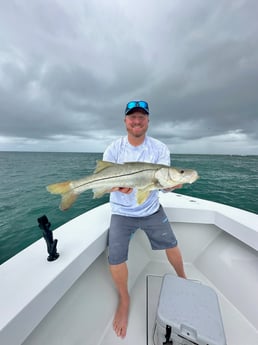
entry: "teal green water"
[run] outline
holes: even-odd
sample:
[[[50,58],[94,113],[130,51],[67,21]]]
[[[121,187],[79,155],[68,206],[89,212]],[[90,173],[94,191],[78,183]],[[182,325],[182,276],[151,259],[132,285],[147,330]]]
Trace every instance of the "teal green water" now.
[[[102,153],[48,153],[26,152],[0,152],[0,179],[1,183],[0,192],[0,264],[5,261],[41,237],[41,232],[38,226],[37,218],[46,214],[52,225],[50,229],[54,229],[84,212],[108,201],[108,195],[96,200],[92,199],[92,191],[87,191],[81,195],[72,208],[65,212],[61,212],[58,208],[60,197],[49,194],[45,187],[49,184],[64,180],[81,178],[93,172],[97,160],[102,158]],[[191,185],[186,185],[178,192],[184,194],[219,202],[244,209],[258,214],[258,156],[193,155],[172,155],[171,165],[179,167],[196,169],[201,177],[198,181]]]

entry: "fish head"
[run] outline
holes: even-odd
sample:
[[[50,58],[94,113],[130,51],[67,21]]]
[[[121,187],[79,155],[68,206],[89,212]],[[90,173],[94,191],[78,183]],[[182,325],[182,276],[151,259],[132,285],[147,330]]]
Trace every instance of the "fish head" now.
[[[166,188],[173,187],[180,184],[188,183],[192,183],[196,181],[199,177],[197,171],[190,169],[180,169],[172,167],[168,167],[166,168],[162,168],[158,170],[155,176],[161,186],[161,187]]]

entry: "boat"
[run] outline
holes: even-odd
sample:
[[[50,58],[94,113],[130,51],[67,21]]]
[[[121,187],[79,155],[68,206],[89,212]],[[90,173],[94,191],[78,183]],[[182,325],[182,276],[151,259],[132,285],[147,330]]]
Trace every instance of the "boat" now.
[[[0,344],[9,345],[58,345],[73,345],[77,344],[98,345],[134,344],[141,345],[154,345],[153,334],[156,321],[156,311],[163,277],[168,274],[175,276],[174,270],[168,263],[163,251],[152,251],[144,233],[140,230],[135,233],[130,243],[128,264],[129,268],[129,286],[131,302],[127,334],[124,339],[118,338],[111,327],[117,303],[117,295],[110,274],[107,261],[107,236],[110,218],[110,205],[106,203],[82,214],[56,229],[52,233],[58,241],[57,250],[60,256],[52,262],[47,260],[46,244],[43,237],[7,261],[0,266],[0,307]],[[187,278],[214,289],[218,299],[227,345],[258,345],[258,215],[229,206],[172,192],[173,193],[160,193],[160,200],[176,235],[182,252]]]

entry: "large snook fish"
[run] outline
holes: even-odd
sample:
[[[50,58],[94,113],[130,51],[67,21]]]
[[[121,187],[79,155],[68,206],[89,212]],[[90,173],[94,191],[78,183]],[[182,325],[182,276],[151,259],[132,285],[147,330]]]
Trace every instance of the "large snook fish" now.
[[[61,202],[59,208],[62,210],[67,210],[74,202],[80,193],[93,188],[94,198],[98,198],[107,193],[111,192],[113,188],[118,187],[133,188],[137,188],[137,203],[140,204],[146,200],[151,190],[171,188],[177,185],[187,183],[192,183],[198,179],[198,173],[194,170],[184,170],[164,165],[140,162],[134,162],[119,164],[102,161],[97,161],[97,165],[93,174],[84,178],[77,180],[58,183],[47,186],[47,190],[53,194],[61,194]]]

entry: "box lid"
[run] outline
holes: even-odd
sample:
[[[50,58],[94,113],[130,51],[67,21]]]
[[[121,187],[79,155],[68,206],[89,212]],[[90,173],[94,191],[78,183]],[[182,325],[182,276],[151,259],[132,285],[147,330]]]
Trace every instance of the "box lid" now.
[[[200,283],[167,274],[164,276],[160,293],[157,315],[157,322],[164,327],[168,325],[172,327],[172,333],[176,332],[178,334],[186,338],[199,344],[218,345],[225,345],[226,343],[224,330],[219,306],[218,297],[213,289]]]

